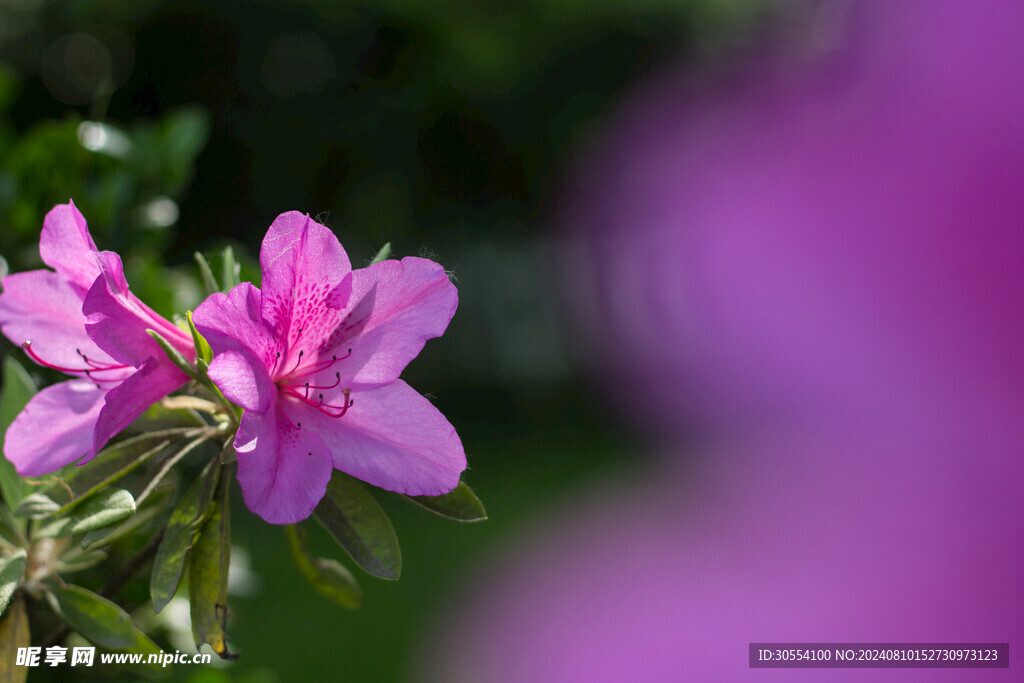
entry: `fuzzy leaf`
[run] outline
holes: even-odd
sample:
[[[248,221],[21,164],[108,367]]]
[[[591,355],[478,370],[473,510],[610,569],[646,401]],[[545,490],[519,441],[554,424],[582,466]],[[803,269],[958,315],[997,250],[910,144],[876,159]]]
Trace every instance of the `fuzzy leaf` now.
[[[317,592],[343,607],[354,609],[360,607],[362,602],[362,592],[351,572],[334,560],[317,558],[310,554],[304,542],[304,532],[296,525],[287,525],[286,530],[292,555],[301,573]]]
[[[23,497],[14,510],[15,516],[31,519],[36,519],[48,516],[58,511],[61,506],[45,495],[37,493]]]
[[[197,528],[210,507],[220,471],[219,465],[211,462],[199,477],[186,491],[172,512],[155,558],[150,583],[150,590],[154,611],[158,613],[162,610],[175,594],[183,572],[186,556],[194,541]]]
[[[388,259],[391,253],[391,243],[387,241],[381,248],[373,258],[368,265],[372,265]]]
[[[16,417],[25,407],[37,390],[33,380],[20,364],[11,357],[6,357],[3,364],[3,386],[0,395],[0,452],[2,452],[3,440],[7,430]],[[14,465],[0,454],[0,493],[10,508],[14,509],[21,499],[24,491],[24,480],[16,473]]]
[[[194,542],[189,563],[189,595],[193,634],[197,647],[207,642],[221,658],[232,659],[236,657],[227,649],[226,623],[228,615],[227,598],[228,575],[230,562],[230,511],[228,495],[234,466],[226,466],[222,472],[216,499],[210,504],[209,513]]]
[[[449,493],[438,496],[404,496],[409,500],[426,509],[439,515],[453,520],[465,522],[473,522],[487,520],[487,515],[482,503],[468,485],[460,481],[457,487]]]
[[[389,518],[362,483],[336,469],[328,485],[326,494],[314,512],[316,518],[348,553],[357,564],[369,573],[381,578],[398,580],[401,570],[401,554],[396,534]]]
[[[15,600],[0,622],[0,680],[12,683],[23,683],[27,678],[29,667],[16,665],[16,656],[19,648],[24,648],[30,646],[30,634],[28,617],[23,598]]]
[[[81,587],[72,585],[67,585],[62,588],[55,588],[52,594],[57,604],[58,609],[70,626],[91,642],[108,649],[121,650],[135,646],[139,641],[140,633],[127,613],[111,601]]]
[[[55,537],[63,535],[82,533],[102,528],[119,521],[133,514],[136,509],[136,503],[131,493],[123,489],[107,489],[89,498],[66,514],[55,517],[37,531],[40,537]]]
[[[10,555],[0,560],[0,615],[6,609],[24,573],[27,562],[27,552],[23,549],[19,549]]]

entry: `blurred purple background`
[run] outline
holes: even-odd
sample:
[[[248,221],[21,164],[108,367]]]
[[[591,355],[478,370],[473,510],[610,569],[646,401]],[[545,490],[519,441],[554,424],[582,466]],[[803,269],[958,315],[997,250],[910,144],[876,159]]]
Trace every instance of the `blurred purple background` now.
[[[628,480],[609,480],[560,503],[561,521],[537,526],[487,561],[479,579],[450,598],[465,607],[425,647],[421,664],[435,681],[923,680],[1018,680],[1015,670],[750,670],[746,644],[757,641],[1010,642],[1011,662],[1024,642],[1024,497],[1024,48],[1024,4],[914,1],[810,4],[805,23],[778,31],[746,65],[727,70],[670,69],[629,95],[598,141],[580,153],[562,212],[566,301],[598,395],[648,437],[646,469]]]

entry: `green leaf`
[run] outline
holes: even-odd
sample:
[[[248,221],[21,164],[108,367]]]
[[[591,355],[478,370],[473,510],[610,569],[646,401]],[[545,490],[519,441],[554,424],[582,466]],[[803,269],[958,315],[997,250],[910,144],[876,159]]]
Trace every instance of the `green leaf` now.
[[[208,342],[198,331],[194,324],[192,311],[187,311],[186,314],[187,321],[193,340],[195,348],[197,352],[197,356],[209,364],[213,357],[213,352]]]
[[[240,265],[236,260],[232,247],[230,245],[225,247],[222,253],[222,280],[225,293],[240,284]]]
[[[71,534],[83,533],[104,527],[119,521],[133,514],[136,509],[135,500],[129,491],[122,489],[108,489],[88,498],[85,502],[71,510],[70,513],[56,516],[45,525],[37,530],[37,535],[41,537],[54,537]]]
[[[230,510],[228,497],[234,466],[230,465],[223,468],[217,497],[210,506],[209,513],[193,545],[189,563],[189,594],[193,636],[198,647],[207,642],[221,658],[232,659],[236,657],[227,649],[226,624],[228,615],[227,598],[228,575],[230,562]]]
[[[60,510],[60,505],[48,497],[40,493],[33,493],[21,499],[14,511],[15,516],[32,519],[46,517]]]
[[[10,555],[0,560],[0,615],[6,609],[24,573],[27,562],[27,553],[25,549],[19,549]]]
[[[70,468],[62,479],[45,490],[46,495],[53,500],[63,503],[58,513],[65,513],[86,501],[92,496],[110,486],[135,470],[171,443],[165,439],[152,446],[153,435],[144,435],[117,443],[105,449],[85,467]]]
[[[362,601],[362,592],[353,575],[345,568],[334,560],[313,557],[304,544],[304,532],[296,525],[286,525],[286,530],[292,555],[300,571],[313,588],[322,595],[342,606],[351,609],[360,608]]]
[[[97,548],[107,545],[138,529],[165,510],[166,504],[170,499],[169,493],[161,489],[158,493],[148,498],[139,505],[138,500],[136,513],[127,518],[124,522],[112,527],[106,527],[87,532],[83,537],[81,543],[81,548],[86,549],[90,547]],[[156,528],[163,528],[166,518],[162,523],[158,524]]]
[[[29,667],[23,666],[16,666],[16,656],[19,648],[24,648],[30,646],[31,640],[28,617],[23,599],[19,598],[15,600],[0,623],[0,680],[12,683],[23,683],[27,678]]]
[[[387,241],[381,248],[373,258],[368,265],[372,265],[388,259],[390,257],[391,249],[391,243]]]
[[[449,493],[438,496],[404,496],[409,500],[434,513],[453,520],[465,522],[473,522],[487,520],[487,515],[482,503],[468,485],[460,481],[457,487]]]
[[[52,595],[56,602],[57,611],[62,615],[69,625],[94,644],[114,650],[122,650],[135,646],[139,641],[140,633],[127,613],[111,601],[81,587],[72,585],[54,588]]]
[[[24,522],[14,517],[13,512],[5,505],[0,505],[0,536],[15,546],[25,545]]]
[[[0,395],[0,453],[2,453],[3,440],[8,428],[15,418],[25,407],[37,390],[32,379],[20,364],[11,357],[6,357],[3,364],[3,386]],[[24,480],[15,470],[14,465],[0,454],[0,492],[9,507],[13,509],[22,498],[24,491]]]
[[[150,590],[154,611],[158,613],[162,610],[175,594],[184,568],[186,556],[194,541],[197,529],[211,505],[221,468],[217,463],[211,462],[196,481],[188,488],[172,512],[154,560],[150,583]]]
[[[396,580],[400,576],[402,560],[398,540],[391,522],[383,510],[362,483],[336,469],[328,485],[326,494],[313,513],[316,518],[348,553],[356,563],[370,574],[387,579]]]
[[[199,268],[201,278],[208,296],[221,291],[210,266],[204,255],[200,251],[195,251],[194,256]]]
[[[76,572],[93,567],[107,559],[108,555],[106,552],[99,550],[92,550],[77,555],[70,559],[61,561],[58,571],[60,575]]]
[[[157,343],[172,362],[187,375],[196,381],[203,382],[204,378],[202,374],[193,363],[186,358],[183,354],[161,335],[157,331],[150,329],[145,330]]]

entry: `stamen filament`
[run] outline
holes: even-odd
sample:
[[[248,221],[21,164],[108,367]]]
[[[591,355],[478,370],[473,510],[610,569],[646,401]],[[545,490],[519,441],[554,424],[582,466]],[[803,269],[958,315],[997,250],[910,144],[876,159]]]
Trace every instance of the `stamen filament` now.
[[[95,377],[93,374],[124,369],[131,367],[128,365],[107,363],[91,360],[77,349],[75,351],[89,367],[81,368],[66,367],[51,363],[42,358],[32,347],[31,341],[26,340],[22,346],[28,356],[37,363],[46,367],[70,374],[83,374],[96,382],[117,382],[122,378],[111,378]]]

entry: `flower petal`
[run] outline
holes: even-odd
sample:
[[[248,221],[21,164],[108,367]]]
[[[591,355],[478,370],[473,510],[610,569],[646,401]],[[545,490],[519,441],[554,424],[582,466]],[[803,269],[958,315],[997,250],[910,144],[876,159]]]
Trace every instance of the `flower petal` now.
[[[79,460],[93,455],[93,432],[102,407],[105,392],[87,380],[71,380],[48,387],[33,396],[25,408],[15,419],[6,432],[3,451],[21,476],[36,476],[50,473]]]
[[[432,404],[403,381],[397,380],[391,384],[365,392],[360,392],[344,416],[333,419],[314,409],[304,408],[296,418],[302,420],[302,429],[315,430],[329,447],[336,468],[378,487],[411,495],[442,495],[458,485],[460,475],[467,465],[462,444],[454,428]]]
[[[290,524],[306,519],[323,497],[333,469],[330,455],[324,442],[311,430],[294,426],[278,407],[266,413],[245,411],[235,441],[238,458],[238,478],[247,507],[268,522],[275,524]]]
[[[336,351],[342,356],[351,347],[352,355],[339,366],[344,384],[352,386],[378,386],[394,381],[409,362],[417,356],[427,340],[443,334],[454,314],[458,303],[458,292],[441,266],[430,260],[408,257],[400,261],[388,260],[353,272],[353,289],[346,316],[324,345],[321,356]]]
[[[154,403],[182,386],[188,381],[188,377],[180,370],[168,361],[161,351],[161,356],[147,359],[139,369],[106,393],[106,399],[97,421],[93,441],[96,453],[116,434],[126,427]]]
[[[47,213],[40,239],[40,254],[44,263],[53,268],[75,288],[81,298],[100,274],[100,266],[96,258],[98,250],[88,230],[86,220],[72,202],[56,206]]]
[[[70,285],[59,274],[46,270],[38,270],[3,277],[3,292],[0,296],[0,328],[11,341],[19,345],[29,340],[35,352],[49,363],[64,367],[85,368],[86,364],[76,350],[96,361],[111,362],[111,358],[97,347],[85,332],[85,317],[82,312],[82,301]]]
[[[196,358],[190,335],[173,325],[151,310],[123,287],[123,276],[120,272],[120,260],[114,253],[104,254],[113,258],[101,259],[104,263],[103,277],[98,277],[89,290],[82,305],[82,310],[86,317],[85,329],[91,339],[117,361],[139,367],[150,357],[165,358],[165,354],[145,330],[150,329],[157,331],[189,359]]]
[[[248,350],[269,370],[275,364],[275,353],[281,350],[281,346],[264,323],[261,314],[261,291],[250,283],[243,282],[226,293],[215,293],[202,302],[193,312],[193,320],[197,328],[209,343],[215,355],[231,350]]]
[[[213,382],[230,401],[248,411],[266,412],[272,405],[277,395],[277,388],[264,367],[248,349],[220,351],[213,359],[209,368],[208,375]]]
[[[332,230],[295,211],[282,214],[271,225],[262,243],[260,258],[262,270],[262,317],[278,339],[289,349],[306,347],[307,352],[330,334],[340,319],[339,315],[351,293],[350,260]]]

